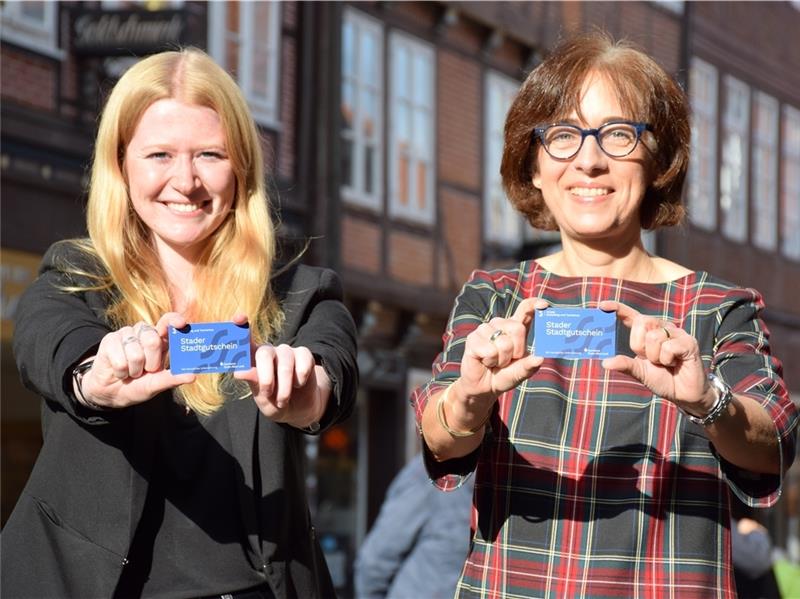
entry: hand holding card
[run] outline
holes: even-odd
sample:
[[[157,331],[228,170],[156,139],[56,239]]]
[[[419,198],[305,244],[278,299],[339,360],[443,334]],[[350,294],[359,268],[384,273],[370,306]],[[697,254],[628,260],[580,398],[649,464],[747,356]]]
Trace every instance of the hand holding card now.
[[[201,374],[232,372],[251,369],[250,332],[248,323],[238,324],[231,322],[221,323],[191,323],[180,329],[169,327],[169,339],[170,369],[173,374]]]
[[[616,352],[616,316],[614,312],[607,312],[599,309],[550,307],[546,309],[535,311],[533,355],[549,358],[574,359],[592,359],[613,357]]]

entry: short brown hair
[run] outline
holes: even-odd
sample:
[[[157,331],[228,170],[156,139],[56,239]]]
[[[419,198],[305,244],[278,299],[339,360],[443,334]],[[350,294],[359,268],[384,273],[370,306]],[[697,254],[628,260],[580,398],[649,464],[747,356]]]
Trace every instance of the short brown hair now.
[[[547,58],[530,73],[513,101],[506,119],[501,174],[504,188],[514,207],[523,214],[534,227],[547,230],[557,230],[557,225],[545,204],[541,191],[533,186],[532,178],[535,173],[538,147],[533,138],[533,128],[556,122],[575,112],[580,116],[580,97],[584,82],[591,73],[599,73],[615,87],[622,108],[629,112],[629,119],[649,123],[658,146],[654,153],[654,178],[647,190],[641,207],[641,224],[646,230],[681,223],[685,213],[681,197],[689,159],[690,130],[687,99],[682,89],[652,58],[626,41],[615,41],[605,33],[593,32],[573,37],[560,44]]]

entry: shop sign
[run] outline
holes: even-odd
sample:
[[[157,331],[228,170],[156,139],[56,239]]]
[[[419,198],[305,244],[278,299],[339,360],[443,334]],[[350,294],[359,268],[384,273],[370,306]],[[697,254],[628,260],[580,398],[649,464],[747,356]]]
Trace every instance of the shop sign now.
[[[2,337],[4,343],[9,341],[13,332],[13,324],[22,295],[25,290],[36,278],[41,260],[40,255],[3,248],[0,252],[0,315],[2,319]]]
[[[185,14],[179,10],[139,11],[90,11],[76,10],[73,15],[73,31],[72,48],[78,54],[109,56],[130,56],[136,54],[146,54],[182,44],[186,27]]]

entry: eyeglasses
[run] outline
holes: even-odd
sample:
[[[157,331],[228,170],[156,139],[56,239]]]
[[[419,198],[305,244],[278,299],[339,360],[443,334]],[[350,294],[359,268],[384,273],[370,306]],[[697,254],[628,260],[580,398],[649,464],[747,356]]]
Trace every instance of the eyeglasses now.
[[[614,121],[605,124],[598,128],[584,129],[570,124],[554,124],[542,127],[536,127],[533,131],[534,138],[538,138],[549,155],[558,160],[565,160],[573,158],[580,150],[586,137],[591,136],[595,137],[601,150],[610,157],[617,158],[625,157],[634,151],[644,131],[653,131],[649,124],[625,121]]]

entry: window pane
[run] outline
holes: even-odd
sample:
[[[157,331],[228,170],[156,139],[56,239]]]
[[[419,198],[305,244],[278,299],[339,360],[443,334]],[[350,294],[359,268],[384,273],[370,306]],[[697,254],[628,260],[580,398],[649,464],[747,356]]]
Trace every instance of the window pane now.
[[[367,89],[362,87],[361,96],[361,100],[359,106],[361,113],[361,131],[363,141],[374,139],[376,134],[377,116],[378,111],[377,98]]]
[[[774,250],[777,246],[777,179],[778,173],[777,168],[778,102],[770,96],[758,91],[754,97],[753,158],[753,170],[752,197],[755,205],[754,216],[754,244],[768,250]]]
[[[430,74],[430,66],[426,56],[418,52],[413,58],[412,91],[413,100],[415,104],[425,106],[429,104],[429,99],[432,95],[430,89],[432,82]]]
[[[44,25],[45,21],[45,2],[39,1],[29,1],[20,2],[20,14],[27,20],[36,22],[40,24]]]
[[[269,83],[268,78],[270,67],[270,58],[267,47],[258,45],[253,48],[252,57],[251,93],[254,97],[265,100],[269,99],[268,87]]]
[[[395,47],[395,53],[393,57],[393,71],[394,75],[393,86],[394,86],[393,93],[397,98],[408,98],[408,87],[410,86],[409,67],[408,52],[404,45],[400,44]]]
[[[516,212],[504,193],[500,173],[500,167],[504,142],[503,131],[508,110],[519,87],[518,82],[498,73],[490,72],[485,81],[485,96],[487,104],[485,111],[485,134],[484,179],[485,183],[484,200],[484,234],[487,241],[509,247],[517,247],[523,240],[523,220],[520,214]]]
[[[239,43],[237,39],[228,39],[225,43],[225,54],[227,58],[227,69],[233,76],[238,78],[239,70]]]
[[[422,159],[429,158],[428,152],[431,148],[431,141],[430,137],[431,133],[428,115],[423,109],[415,109],[413,115],[413,121],[412,134],[414,138],[414,154]]]
[[[748,222],[747,218],[748,186],[747,158],[749,119],[749,87],[733,77],[725,76],[726,103],[724,121],[724,139],[722,149],[722,164],[720,175],[721,206],[723,219],[722,230],[730,238],[737,241],[746,241]]]
[[[417,175],[416,179],[417,187],[416,193],[417,205],[420,210],[424,211],[426,207],[427,191],[427,165],[423,162],[417,162]]]
[[[433,55],[428,46],[402,34],[396,34],[391,38],[392,98],[391,104],[393,163],[392,175],[395,179],[391,188],[390,206],[391,214],[431,224],[434,217],[434,202],[432,186],[434,179],[434,143]]]
[[[409,202],[409,182],[410,172],[408,154],[408,149],[406,144],[400,144],[398,155],[398,197],[401,204],[407,206]]]
[[[354,24],[345,19],[343,24],[342,39],[342,75],[346,78],[355,76],[356,55],[355,52],[355,40],[356,30]]]
[[[341,146],[341,163],[340,167],[342,180],[342,185],[350,187],[353,183],[353,178],[352,174],[353,166],[352,162],[353,148],[353,144],[351,140],[343,138]]]
[[[354,86],[351,82],[344,81],[342,87],[342,102],[341,106],[342,126],[344,130],[349,130],[353,129],[354,123],[355,108],[354,101]]]
[[[375,151],[374,147],[368,145],[364,147],[364,174],[365,178],[364,187],[364,191],[368,194],[372,194],[376,193],[375,184]]]
[[[784,106],[783,113],[783,135],[781,192],[782,228],[781,232],[782,240],[782,250],[785,255],[796,260],[800,260],[800,110],[789,106]]]
[[[342,86],[341,91],[342,135],[350,146],[350,172],[347,179],[343,178],[343,196],[346,200],[375,208],[381,208],[380,199],[377,194],[380,188],[381,150],[381,116],[383,96],[382,65],[382,51],[383,41],[381,25],[348,6],[344,11],[342,35]]]
[[[343,178],[343,196],[346,200],[374,208],[378,208],[382,205],[378,196],[380,185],[382,131],[381,114],[383,98],[382,66],[383,32],[379,23],[349,7],[345,7],[342,28],[342,135],[350,146],[350,172],[348,178]]]
[[[691,125],[692,129],[688,197],[688,210],[691,221],[697,226],[711,230],[716,229],[717,217],[717,176],[716,171],[717,147],[717,87],[718,81],[717,68],[693,57],[690,74],[690,98],[692,109]]]
[[[361,67],[360,71],[361,77],[365,84],[372,82],[376,83],[378,75],[377,50],[377,46],[376,41],[372,35],[366,32],[361,37],[361,49],[360,53]]]
[[[395,141],[399,144],[407,144],[411,131],[411,118],[409,106],[403,102],[395,106],[395,110],[393,115],[394,121]]]

